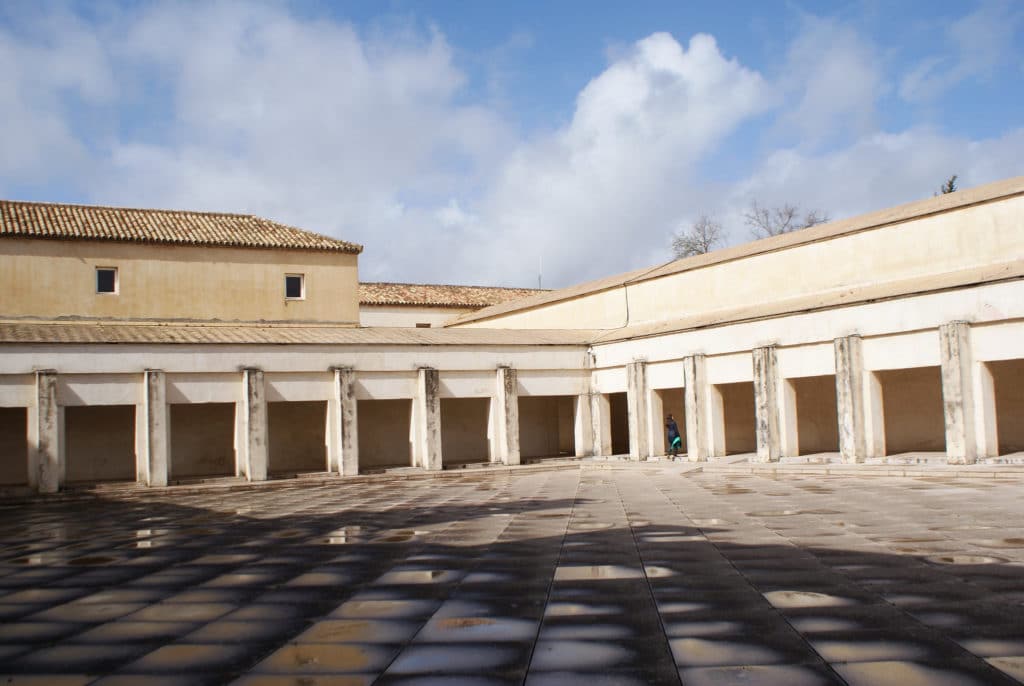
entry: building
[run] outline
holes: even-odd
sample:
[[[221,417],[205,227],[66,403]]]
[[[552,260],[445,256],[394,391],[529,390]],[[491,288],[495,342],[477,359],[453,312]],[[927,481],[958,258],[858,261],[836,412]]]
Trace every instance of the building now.
[[[545,291],[537,289],[484,287],[478,286],[417,284],[373,282],[363,282],[359,284],[360,302],[360,322],[362,326],[379,327],[415,327],[426,328],[442,326],[454,317],[476,311],[485,307],[500,304]]]
[[[623,455],[644,460],[664,453],[663,415],[670,411],[680,421],[689,460],[739,459],[1003,464],[1020,460],[1024,436],[1024,178],[1017,178],[564,289],[539,293],[460,315],[443,328],[357,327],[356,245],[301,232],[277,245],[255,245],[281,226],[254,218],[223,221],[245,228],[228,243],[189,244],[192,213],[153,213],[166,220],[159,232],[130,211],[49,206],[30,222],[4,204],[0,241],[0,480],[12,487],[51,492],[78,481],[128,479],[156,486],[204,476],[240,476],[254,481],[308,470],[348,475],[395,466],[433,470],[475,462],[512,464],[555,456]],[[174,291],[178,279],[202,279],[227,261],[236,276],[207,282],[234,289],[225,299],[191,284],[189,302]],[[93,212],[111,216],[101,237],[59,217]],[[150,274],[159,288],[144,285],[112,256],[138,254],[131,273]],[[337,303],[313,303],[324,282],[337,289]],[[290,275],[303,275],[305,301],[295,306]],[[130,284],[151,299],[120,306]],[[110,286],[101,269],[115,266],[114,293],[96,292]],[[77,291],[66,302],[39,289]],[[77,297],[86,277],[89,298]]]

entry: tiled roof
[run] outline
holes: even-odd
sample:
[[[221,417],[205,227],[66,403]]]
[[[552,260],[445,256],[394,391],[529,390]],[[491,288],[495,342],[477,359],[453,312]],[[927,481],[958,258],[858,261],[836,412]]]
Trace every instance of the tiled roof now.
[[[205,344],[282,345],[424,345],[581,346],[598,333],[590,330],[533,330],[513,331],[481,328],[463,329],[377,327],[367,328],[314,326],[209,325],[185,323],[161,324],[93,322],[45,322],[20,320],[16,321],[0,321],[0,344]]]
[[[359,293],[361,305],[421,306],[478,308],[502,303],[548,291],[525,288],[502,288],[496,287],[369,282],[360,284]]]
[[[0,237],[9,236],[64,240],[80,239],[182,245],[238,247],[325,251],[357,254],[363,250],[360,245],[332,238],[251,215],[168,210],[122,208],[0,200]]]

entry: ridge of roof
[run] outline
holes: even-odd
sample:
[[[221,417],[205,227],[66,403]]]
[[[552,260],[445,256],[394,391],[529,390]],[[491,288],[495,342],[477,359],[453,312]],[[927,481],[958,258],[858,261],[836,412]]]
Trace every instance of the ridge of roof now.
[[[657,265],[602,278],[528,297],[513,303],[501,303],[455,317],[447,326],[454,327],[467,323],[480,321],[549,304],[573,299],[630,284],[659,278],[686,271],[698,269],[722,263],[869,230],[1014,196],[1024,195],[1024,175],[878,210],[775,236],[717,250],[704,254],[673,260]]]
[[[122,207],[14,200],[0,200],[0,236],[56,240],[89,240],[155,244],[309,250],[358,254],[363,250],[360,245],[250,214],[191,210]]]

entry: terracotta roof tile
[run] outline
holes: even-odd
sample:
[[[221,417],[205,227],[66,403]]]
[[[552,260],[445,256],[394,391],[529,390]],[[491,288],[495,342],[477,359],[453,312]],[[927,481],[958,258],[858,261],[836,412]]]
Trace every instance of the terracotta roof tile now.
[[[339,252],[357,254],[362,251],[362,246],[282,224],[252,215],[168,210],[122,208],[0,200],[0,236],[69,240],[76,239],[183,245],[288,249]]]
[[[359,290],[360,304],[368,305],[422,306],[477,308],[498,304],[541,293],[548,292],[541,289],[448,285],[413,284],[377,282],[360,283]]]

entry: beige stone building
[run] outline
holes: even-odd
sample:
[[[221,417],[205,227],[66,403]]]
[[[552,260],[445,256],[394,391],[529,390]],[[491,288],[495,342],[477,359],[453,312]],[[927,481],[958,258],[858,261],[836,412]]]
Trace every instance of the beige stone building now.
[[[557,291],[543,292],[459,315],[444,328],[358,326],[357,246],[250,217],[0,203],[0,281],[0,483],[51,492],[78,482],[123,479],[154,485],[213,476],[254,480],[309,471],[349,475],[391,467],[438,469],[475,463],[513,464],[552,457],[621,455],[644,460],[664,454],[663,414],[679,418],[689,460],[905,462],[1003,465],[1020,460],[1024,437],[1024,178],[1017,178]],[[330,283],[332,302],[314,301]],[[105,220],[65,222],[69,215]]]

